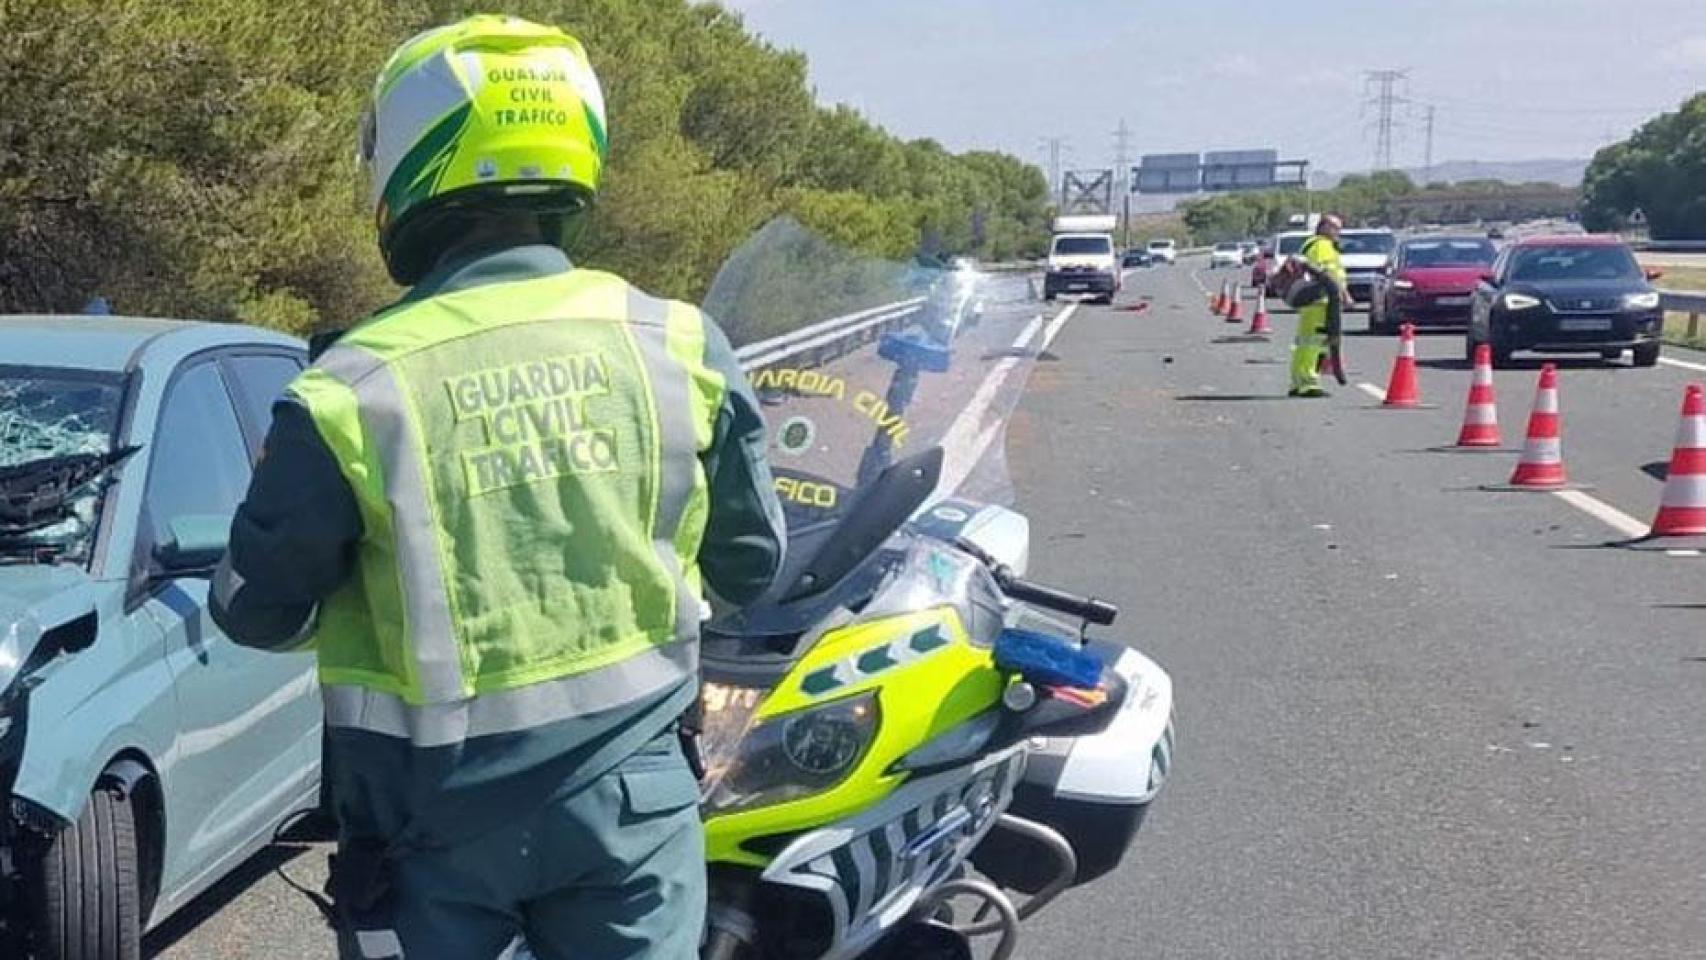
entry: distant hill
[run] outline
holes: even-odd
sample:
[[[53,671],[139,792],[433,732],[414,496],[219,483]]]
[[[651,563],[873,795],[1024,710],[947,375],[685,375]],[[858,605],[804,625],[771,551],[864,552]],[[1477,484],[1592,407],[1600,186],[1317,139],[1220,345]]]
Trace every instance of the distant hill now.
[[[1411,169],[1403,171],[1421,186],[1431,182],[1460,182],[1474,180],[1496,180],[1512,183],[1552,183],[1564,186],[1580,186],[1589,161],[1582,159],[1540,159],[1524,161],[1450,161],[1437,164],[1429,170]],[[1338,183],[1343,174],[1319,172],[1311,176],[1312,186],[1320,189],[1329,189]]]

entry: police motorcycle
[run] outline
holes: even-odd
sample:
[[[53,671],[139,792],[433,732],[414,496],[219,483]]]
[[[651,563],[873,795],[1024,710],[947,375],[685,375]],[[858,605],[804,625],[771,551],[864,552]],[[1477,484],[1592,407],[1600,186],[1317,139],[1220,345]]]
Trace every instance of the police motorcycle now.
[[[1029,521],[1008,507],[1003,435],[1040,346],[1043,324],[1026,309],[1022,280],[1005,308],[995,290],[978,324],[938,312],[965,305],[909,270],[850,256],[784,219],[764,228],[729,260],[704,305],[740,345],[769,427],[769,453],[789,525],[788,562],[775,587],[760,603],[715,617],[704,630],[701,754],[710,892],[704,960],[883,957],[970,959],[975,938],[992,938],[989,957],[1011,957],[1024,922],[1069,889],[1104,876],[1119,864],[1170,770],[1174,746],[1171,679],[1158,665],[1121,643],[1087,636],[1117,617],[1113,605],[1027,580]],[[868,317],[870,329],[830,336],[776,337],[809,317]]]

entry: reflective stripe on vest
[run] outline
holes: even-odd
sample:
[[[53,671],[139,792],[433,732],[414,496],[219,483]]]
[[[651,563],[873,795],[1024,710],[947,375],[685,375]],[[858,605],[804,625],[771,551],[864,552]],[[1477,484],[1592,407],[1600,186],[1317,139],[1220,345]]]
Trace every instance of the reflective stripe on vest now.
[[[624,704],[689,673],[696,649],[659,658],[659,648],[696,641],[702,608],[696,559],[708,512],[707,484],[698,457],[710,444],[725,385],[704,363],[705,321],[692,307],[650,298],[610,275],[579,271],[449,292],[384,313],[351,331],[290,388],[308,409],[355,494],[365,527],[354,579],[323,605],[318,631],[322,681],[331,688],[360,687],[364,706],[339,716],[380,732],[436,740],[456,724],[433,717],[464,715],[470,730],[496,728],[534,714],[551,721]],[[639,669],[642,663],[677,664],[664,671]],[[538,710],[504,706],[549,704]]]
[[[397,696],[357,685],[331,684],[322,687],[326,722],[331,727],[361,730],[409,740],[417,747],[428,748],[452,745],[477,737],[523,731],[573,718],[603,712],[669,688],[697,673],[697,645],[683,641],[643,653],[598,670],[447,704],[410,705]]]

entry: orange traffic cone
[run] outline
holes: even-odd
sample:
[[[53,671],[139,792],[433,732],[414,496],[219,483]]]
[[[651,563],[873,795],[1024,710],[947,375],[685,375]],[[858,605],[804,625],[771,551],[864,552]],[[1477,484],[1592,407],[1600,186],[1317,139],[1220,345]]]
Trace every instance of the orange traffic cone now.
[[[1387,407],[1401,407],[1405,408],[1421,406],[1416,366],[1414,330],[1413,325],[1405,324],[1400,328],[1400,348],[1391,373],[1383,404]]]
[[[1272,330],[1266,304],[1266,296],[1265,289],[1258,287],[1255,312],[1252,317],[1251,324],[1247,333],[1251,335],[1266,335],[1271,334]]]
[[[1686,389],[1680,422],[1659,508],[1648,537],[1706,535],[1706,395],[1699,384],[1689,384]]]
[[[1479,344],[1476,351],[1472,381],[1466,406],[1464,419],[1457,443],[1457,447],[1498,447],[1502,443],[1497,420],[1497,411],[1491,363],[1491,346],[1484,343]]]
[[[1241,302],[1243,293],[1241,286],[1235,282],[1230,285],[1232,292],[1228,309],[1224,317],[1226,323],[1238,323],[1242,322]]]
[[[1567,476],[1561,453],[1561,436],[1556,366],[1550,362],[1542,366],[1535,402],[1528,425],[1525,448],[1510,481],[1512,487],[1544,489],[1560,488],[1567,485]]]
[[[1226,292],[1224,282],[1222,288],[1210,297],[1210,305],[1211,313],[1217,316],[1222,315],[1226,307]]]

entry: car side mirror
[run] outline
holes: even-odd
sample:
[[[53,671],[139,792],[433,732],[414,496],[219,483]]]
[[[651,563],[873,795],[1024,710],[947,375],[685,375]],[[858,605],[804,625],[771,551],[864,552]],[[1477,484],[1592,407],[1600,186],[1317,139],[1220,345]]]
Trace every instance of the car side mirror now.
[[[228,547],[231,521],[229,517],[218,515],[187,515],[173,518],[167,525],[167,539],[154,549],[154,558],[163,572],[172,576],[184,576],[207,573],[222,559]]]
[[[1649,281],[1655,281],[1661,279],[1664,275],[1664,270],[1657,268],[1645,268],[1644,273],[1645,279]]]

